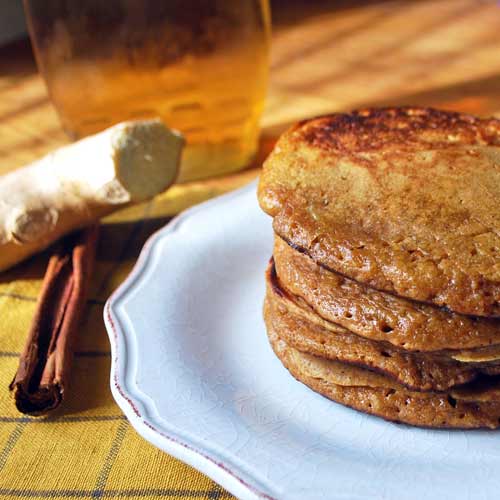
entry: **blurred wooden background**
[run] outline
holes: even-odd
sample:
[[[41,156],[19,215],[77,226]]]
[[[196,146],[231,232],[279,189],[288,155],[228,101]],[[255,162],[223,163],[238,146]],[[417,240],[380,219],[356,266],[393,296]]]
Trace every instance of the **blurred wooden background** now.
[[[274,0],[273,5],[273,39],[269,96],[264,117],[262,151],[254,166],[262,161],[277,133],[291,121],[316,114],[370,105],[416,104],[437,106],[488,115],[500,112],[500,7],[497,1],[463,0],[348,1],[319,0]],[[36,71],[28,41],[21,41],[0,49],[0,174],[28,162],[67,141],[49,101],[44,84]],[[244,173],[195,185],[197,192],[205,190],[196,201],[239,185],[256,175],[258,170],[250,169]],[[179,209],[195,200],[187,200],[174,207]],[[180,195],[178,189],[171,197]]]

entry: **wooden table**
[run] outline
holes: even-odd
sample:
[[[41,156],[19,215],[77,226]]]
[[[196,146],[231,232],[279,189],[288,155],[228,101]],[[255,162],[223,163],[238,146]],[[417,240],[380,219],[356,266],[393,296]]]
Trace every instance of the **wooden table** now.
[[[134,237],[138,243],[124,252],[125,258],[131,257],[98,291],[94,306],[100,307],[111,291],[129,271],[143,241],[167,217],[190,205],[246,183],[258,174],[258,166],[279,132],[293,120],[323,113],[363,106],[407,104],[431,105],[486,115],[500,113],[500,7],[496,1],[461,0],[381,1],[275,0],[274,5],[274,27],[269,98],[262,122],[263,128],[260,154],[253,166],[238,174],[174,187],[156,201],[154,211],[126,209],[112,218],[120,224],[105,224],[106,237],[127,242],[123,232],[130,229],[124,221],[136,222],[138,212],[142,218],[157,217],[156,224],[142,224]],[[0,49],[0,174],[25,164],[67,141],[34,63],[28,41],[23,41]],[[126,423],[108,395],[111,407],[105,406],[103,396],[99,402],[107,413],[102,422],[117,422],[118,428],[92,494],[102,494],[103,488],[113,482],[114,474],[127,476],[130,471],[119,463],[111,470],[111,464],[126,432]],[[9,416],[13,429],[5,433],[6,441],[0,445],[0,467],[25,463],[25,456],[15,462],[12,451],[24,428],[25,422]],[[27,272],[28,267],[18,266],[4,281],[22,281],[31,292],[25,303],[33,305],[43,271],[41,264],[34,275]],[[68,403],[79,419],[87,410],[91,394],[86,394],[87,399]],[[28,470],[43,479],[45,455],[35,459],[41,469]],[[144,450],[151,464],[163,463],[160,456]],[[28,312],[18,330],[20,337],[29,325]],[[212,488],[207,495],[211,498],[220,498],[221,491]],[[76,480],[72,487],[87,488]],[[104,331],[100,331],[101,341],[106,342]],[[184,487],[175,478],[174,487]],[[23,299],[11,293],[10,297],[17,300]],[[34,434],[35,438],[43,441],[45,437]],[[4,409],[10,411],[11,406],[5,402]],[[92,458],[88,458],[88,467],[93,466]],[[3,380],[4,391],[9,380]],[[13,363],[16,352],[11,352]]]
[[[432,105],[481,114],[493,114],[500,111],[500,7],[495,0],[346,1],[320,0],[275,0],[273,4],[273,39],[269,99],[262,123],[265,138],[273,134],[292,120],[325,112],[350,109],[361,106],[407,104]],[[67,141],[48,98],[44,84],[36,70],[27,42],[0,49],[0,174],[28,162]],[[233,177],[208,183],[211,191],[231,187],[241,182]],[[248,173],[239,176],[244,183],[252,174]]]

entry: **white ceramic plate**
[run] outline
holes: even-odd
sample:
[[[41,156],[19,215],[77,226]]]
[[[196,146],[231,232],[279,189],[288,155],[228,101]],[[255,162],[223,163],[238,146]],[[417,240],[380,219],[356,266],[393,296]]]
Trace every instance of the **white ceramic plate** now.
[[[113,352],[111,386],[115,399],[137,431],[151,443],[202,471],[240,498],[319,499],[487,499],[500,496],[500,433],[488,431],[433,431],[392,424],[343,407],[316,394],[292,378],[275,357],[268,344],[261,315],[264,292],[264,272],[272,247],[271,220],[260,212],[253,184],[241,190],[211,201],[185,212],[148,241],[132,273],[107,303],[105,317]]]

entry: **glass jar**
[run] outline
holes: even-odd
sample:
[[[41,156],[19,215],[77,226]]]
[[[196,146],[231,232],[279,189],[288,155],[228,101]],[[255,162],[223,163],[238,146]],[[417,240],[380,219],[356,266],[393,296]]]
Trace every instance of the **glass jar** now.
[[[260,118],[267,90],[270,34],[269,0],[83,0],[24,0],[29,29],[38,65],[65,130],[74,139],[95,133],[120,121],[160,116],[168,126],[182,132],[188,141],[182,160],[180,181],[198,179],[241,169],[249,164],[257,149]]]

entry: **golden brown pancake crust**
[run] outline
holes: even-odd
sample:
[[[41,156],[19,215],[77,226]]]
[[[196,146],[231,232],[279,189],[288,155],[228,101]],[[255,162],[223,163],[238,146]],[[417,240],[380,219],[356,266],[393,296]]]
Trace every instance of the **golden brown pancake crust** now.
[[[300,131],[301,138],[307,143],[316,147],[337,153],[340,152],[347,156],[358,153],[389,151],[412,151],[453,148],[457,143],[464,145],[500,145],[500,122],[496,119],[483,119],[465,114],[428,108],[408,107],[398,108],[376,108],[329,115],[310,120],[305,120],[296,125],[295,129]]]
[[[467,115],[421,108],[398,108],[393,109],[364,110],[347,114],[336,114],[299,123],[282,136],[265,163],[259,186],[259,201],[263,210],[274,217],[273,226],[276,233],[326,267],[372,287],[416,300],[433,303],[463,314],[500,316],[500,120],[483,120]]]
[[[445,355],[424,355],[401,352],[384,343],[367,340],[353,334],[340,326],[337,333],[314,324],[300,316],[294,315],[287,307],[287,302],[268,281],[268,288],[264,308],[264,319],[267,326],[277,332],[281,338],[291,346],[303,352],[328,359],[335,360],[369,369],[381,373],[407,387],[416,391],[444,391],[452,387],[473,381],[483,374],[500,374],[500,366],[477,364],[473,365],[456,362]]]
[[[271,329],[268,332],[270,342],[275,353],[292,375],[315,391],[333,400],[349,407],[393,421],[422,427],[443,428],[499,428],[500,404],[497,400],[480,401],[460,400],[447,393],[415,392],[394,383],[382,376],[374,374],[366,370],[333,361],[327,361],[301,352],[291,347]]]
[[[343,326],[356,334],[373,340],[384,341],[407,350],[432,351],[447,349],[462,350],[500,344],[500,319],[474,318],[449,312],[440,308],[402,298],[376,290],[323,268],[306,255],[294,250],[280,238],[275,237],[274,260],[279,281],[282,287],[292,295],[300,297],[318,314],[323,318]]]

